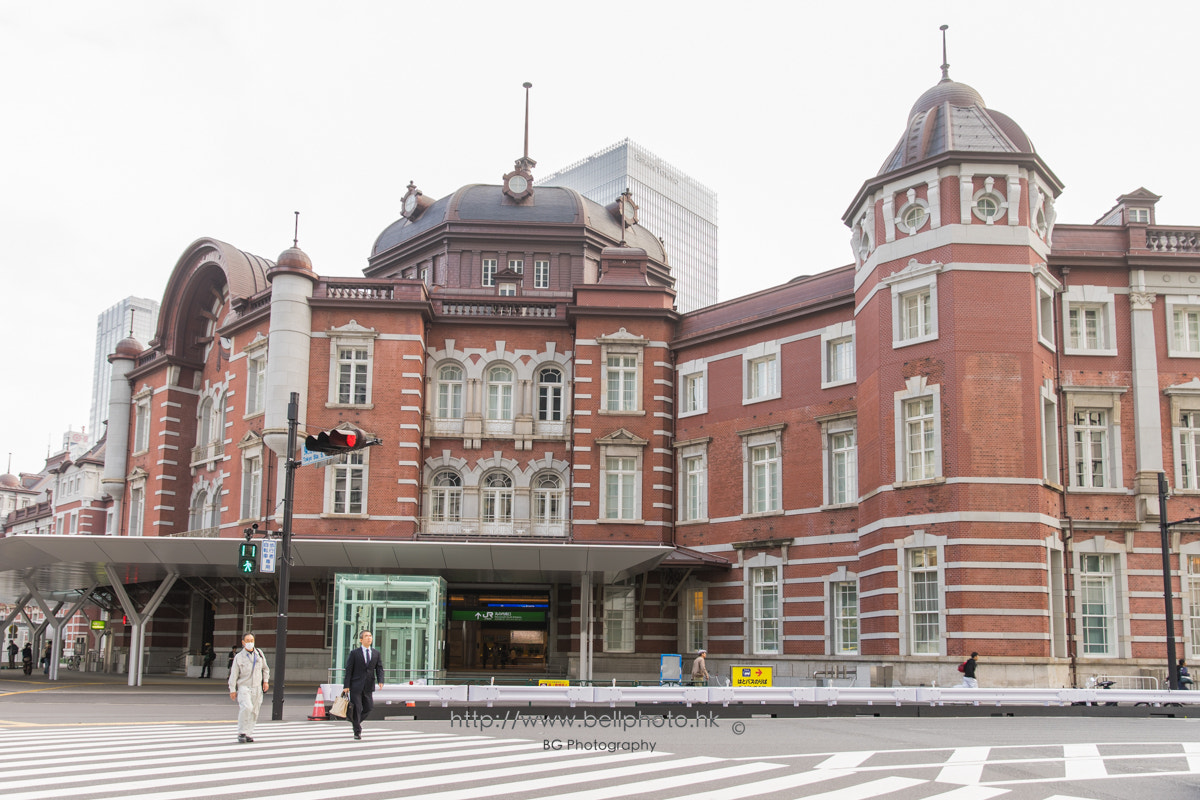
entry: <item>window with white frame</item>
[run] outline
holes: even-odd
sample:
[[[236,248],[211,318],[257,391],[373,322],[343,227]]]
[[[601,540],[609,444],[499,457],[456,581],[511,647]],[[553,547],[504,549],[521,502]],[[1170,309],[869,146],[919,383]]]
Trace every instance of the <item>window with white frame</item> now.
[[[486,389],[487,403],[487,419],[492,420],[513,420],[514,371],[506,365],[498,365],[490,368],[487,373],[487,385]]]
[[[557,367],[547,366],[537,370],[537,396],[538,400],[537,417],[538,421],[549,422],[561,422],[564,418],[564,383],[562,370]]]
[[[517,295],[516,284],[511,282],[502,282],[499,287],[498,295],[502,297],[512,297]]]
[[[837,655],[846,655],[857,654],[859,649],[859,629],[858,590],[856,581],[837,581],[830,584],[832,608],[833,653]]]
[[[924,339],[932,335],[933,325],[932,291],[925,287],[900,295],[901,331],[901,341]]]
[[[777,354],[770,354],[745,361],[745,401],[752,402],[779,397],[779,371]]]
[[[346,463],[330,466],[325,469],[329,475],[328,513],[335,515],[364,515],[366,511],[367,485],[367,473],[366,452],[361,450],[348,453]]]
[[[69,528],[70,534],[74,535],[78,533],[79,516],[78,512],[72,512],[70,515],[70,521]]]
[[[695,522],[707,519],[707,496],[708,492],[707,469],[707,445],[711,439],[706,438],[676,443],[679,478],[679,506],[677,518],[679,522]]]
[[[207,527],[220,530],[221,522],[223,488],[218,484],[213,490],[209,507],[209,518]]]
[[[638,356],[630,354],[609,354],[606,359],[605,402],[605,409],[609,411],[631,411],[638,410]]]
[[[565,493],[563,480],[559,475],[548,472],[544,472],[536,477],[532,483],[533,503],[533,524],[536,529],[540,527],[561,527],[564,521]]]
[[[495,286],[495,277],[497,270],[497,259],[493,258],[486,258],[482,260],[482,285],[485,287],[491,287]]]
[[[691,414],[700,413],[706,410],[706,372],[695,372],[682,375],[680,381],[680,404],[681,416]]]
[[[930,219],[928,202],[915,196],[915,191],[909,190],[907,194],[907,201],[900,209],[895,219],[897,227],[903,232],[910,235],[917,233],[926,223]]]
[[[1114,295],[1108,287],[1098,286],[1069,286],[1063,295],[1063,314],[1065,330],[1064,352],[1068,354],[1087,355],[1116,355],[1115,332],[1116,321]]]
[[[1169,357],[1200,357],[1200,297],[1190,296],[1185,298],[1181,297],[1168,296],[1166,303],[1170,327],[1169,336]]]
[[[742,439],[744,468],[743,475],[743,514],[747,515],[779,513],[782,509],[781,482],[783,424],[777,424],[737,432]]]
[[[851,504],[857,502],[857,459],[856,418],[838,420],[827,425],[828,467],[828,487],[827,502],[832,505]]]
[[[265,406],[266,372],[267,353],[264,345],[251,351],[247,347],[247,393],[245,414],[248,416],[263,413]]]
[[[199,430],[196,444],[199,446],[208,445],[213,441],[214,431],[214,400],[210,397],[205,397],[201,402],[198,409],[198,424]]]
[[[1186,628],[1188,635],[1189,648],[1188,653],[1191,658],[1200,659],[1200,555],[1187,555],[1187,593],[1188,603]]]
[[[605,501],[604,518],[612,520],[632,520],[640,518],[640,510],[638,506],[638,481],[637,458],[630,456],[607,456],[604,461],[604,475]]]
[[[940,423],[940,385],[929,385],[923,376],[915,376],[906,380],[906,389],[895,394],[896,450],[896,481],[903,483],[941,478]]]
[[[1057,399],[1054,392],[1053,381],[1047,380],[1040,391],[1041,413],[1041,433],[1043,461],[1043,479],[1056,485],[1061,483],[1059,447],[1058,414]]]
[[[1129,223],[1149,224],[1150,220],[1150,210],[1147,208],[1126,208]]]
[[[1178,481],[1179,488],[1195,490],[1200,489],[1200,411],[1184,411],[1180,415],[1180,424],[1178,428],[1178,441],[1180,476]]]
[[[508,262],[508,269],[512,272],[519,274],[523,274],[524,263],[524,259],[510,259]]]
[[[1099,657],[1116,655],[1116,609],[1115,556],[1111,554],[1081,554],[1079,590],[1080,635],[1082,642],[1082,655]]]
[[[1108,474],[1108,439],[1109,431],[1106,409],[1075,409],[1073,416],[1072,435],[1072,457],[1074,476],[1074,486],[1082,488],[1102,488],[1109,485]]]
[[[1054,308],[1055,288],[1046,279],[1039,275],[1036,280],[1038,304],[1037,331],[1038,338],[1041,343],[1052,350],[1056,348],[1056,339],[1054,321]]]
[[[630,333],[623,326],[617,333],[598,336],[596,340],[601,348],[600,366],[602,391],[601,414],[642,414],[642,373],[644,368],[645,348],[650,341]]]
[[[431,482],[430,495],[430,520],[439,523],[456,523],[461,521],[462,507],[462,479],[456,472],[449,470],[443,470],[436,474]]]
[[[338,366],[337,403],[344,405],[350,404],[359,405],[367,403],[367,380],[369,368],[368,350],[364,347],[339,347],[337,351]]]
[[[463,415],[463,397],[464,375],[462,367],[457,364],[448,364],[439,367],[437,374],[436,401],[436,416],[440,419],[461,419]]]
[[[128,536],[144,536],[145,493],[144,483],[131,486],[129,504],[130,505]]]
[[[707,636],[707,590],[702,587],[689,585],[681,594],[681,605],[683,613],[683,622],[682,651],[686,653],[694,653],[706,647],[705,643]]]
[[[486,475],[481,483],[481,521],[485,527],[485,531],[498,532],[509,532],[513,521],[513,480],[507,473],[495,471]],[[504,527],[503,531],[497,530],[496,526]]]
[[[550,264],[549,260],[534,260],[534,289],[548,289],[550,286]]]
[[[147,451],[149,447],[150,413],[150,397],[145,397],[136,401],[133,452],[138,453]]]
[[[940,622],[941,590],[938,569],[938,555],[936,547],[911,549],[907,551],[908,561],[909,614],[910,622],[911,653],[915,655],[938,654],[940,650]]]
[[[756,654],[776,654],[781,652],[782,626],[781,581],[781,569],[778,565],[750,568],[751,596],[752,652]]]
[[[189,509],[189,530],[199,530],[205,528],[208,515],[208,493],[204,490],[196,491]]]
[[[853,336],[849,336],[827,341],[826,360],[828,383],[844,383],[853,381],[855,377],[855,345]]]
[[[606,586],[604,598],[604,652],[634,653],[635,591],[633,586]]]
[[[891,290],[893,348],[897,348],[934,340],[938,338],[938,304],[937,279],[944,266],[938,262],[919,264],[914,260],[908,267],[883,281]]]
[[[240,518],[244,520],[252,520],[259,519],[261,515],[262,461],[261,451],[250,454],[246,454],[243,459],[242,480],[242,504]]]

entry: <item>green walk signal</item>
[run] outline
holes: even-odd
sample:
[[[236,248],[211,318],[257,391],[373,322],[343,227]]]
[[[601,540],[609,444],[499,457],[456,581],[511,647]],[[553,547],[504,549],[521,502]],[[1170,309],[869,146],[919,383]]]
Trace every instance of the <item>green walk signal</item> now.
[[[243,574],[252,574],[255,572],[258,553],[258,545],[250,542],[244,542],[240,544],[239,559],[239,571]]]

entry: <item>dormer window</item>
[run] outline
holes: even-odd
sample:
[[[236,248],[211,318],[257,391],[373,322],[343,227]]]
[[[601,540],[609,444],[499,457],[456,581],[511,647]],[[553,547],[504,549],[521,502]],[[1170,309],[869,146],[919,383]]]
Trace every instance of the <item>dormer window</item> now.
[[[1128,223],[1133,223],[1148,224],[1150,221],[1150,210],[1147,208],[1127,208]]]
[[[501,283],[499,286],[499,296],[506,297],[512,297],[517,295],[515,283]]]

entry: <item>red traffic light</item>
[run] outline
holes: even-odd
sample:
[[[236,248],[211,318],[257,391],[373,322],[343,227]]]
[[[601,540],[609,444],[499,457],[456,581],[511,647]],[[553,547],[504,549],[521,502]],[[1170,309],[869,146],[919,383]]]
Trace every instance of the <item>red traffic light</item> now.
[[[345,429],[337,428],[307,436],[305,440],[305,447],[309,452],[332,453],[342,453],[360,449],[375,443],[360,430],[353,428]]]

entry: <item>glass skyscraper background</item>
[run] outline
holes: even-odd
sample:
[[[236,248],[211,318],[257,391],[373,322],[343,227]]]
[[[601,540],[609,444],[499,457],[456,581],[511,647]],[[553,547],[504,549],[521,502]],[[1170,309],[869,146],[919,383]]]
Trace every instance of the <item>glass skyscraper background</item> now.
[[[718,253],[717,196],[715,192],[629,139],[625,139],[535,182],[539,185],[567,187],[602,205],[612,204],[627,187],[639,211],[639,224],[663,241],[677,292],[676,308],[683,313],[715,303],[718,298]]]
[[[117,343],[131,335],[145,347],[155,335],[160,304],[154,300],[132,296],[123,299],[97,316],[91,409],[87,433],[91,442],[95,443],[103,433],[103,423],[107,419],[110,391],[111,365],[107,359],[115,350]]]

